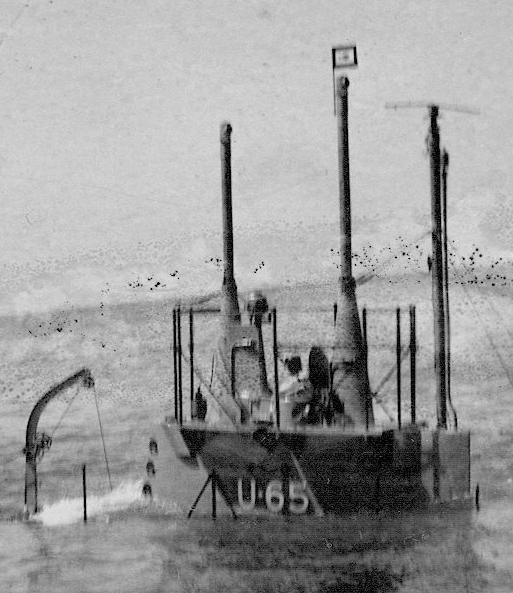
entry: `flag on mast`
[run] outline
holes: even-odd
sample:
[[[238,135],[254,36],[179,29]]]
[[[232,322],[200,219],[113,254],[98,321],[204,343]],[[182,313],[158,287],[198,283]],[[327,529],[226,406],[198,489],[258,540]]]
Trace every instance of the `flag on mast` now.
[[[340,46],[332,48],[332,62],[333,70],[338,68],[357,67],[357,54],[355,44],[350,46]]]
[[[332,47],[332,70],[333,88],[334,110],[334,115],[336,115],[336,92],[335,90],[337,73],[347,68],[356,68],[358,64],[357,57],[356,45],[346,45],[340,46]]]

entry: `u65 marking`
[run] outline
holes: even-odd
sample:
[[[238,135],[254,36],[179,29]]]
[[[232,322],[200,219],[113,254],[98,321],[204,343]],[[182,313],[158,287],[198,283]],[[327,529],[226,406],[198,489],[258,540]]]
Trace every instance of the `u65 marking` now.
[[[284,483],[279,480],[272,480],[266,485],[264,498],[267,509],[274,513],[278,513],[283,510],[285,502],[285,497],[283,489]],[[298,481],[289,481],[289,509],[291,513],[298,514],[302,514],[306,513],[309,504],[309,500],[302,483]],[[238,478],[238,503],[242,511],[249,511],[255,508],[257,500],[257,487],[256,480],[250,479],[249,489],[245,486],[246,479]],[[249,490],[249,498],[246,496]]]

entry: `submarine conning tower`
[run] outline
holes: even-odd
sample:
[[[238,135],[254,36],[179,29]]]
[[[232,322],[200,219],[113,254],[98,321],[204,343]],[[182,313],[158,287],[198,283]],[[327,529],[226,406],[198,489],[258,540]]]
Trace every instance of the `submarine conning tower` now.
[[[354,429],[366,428],[374,424],[367,368],[367,359],[361,330],[355,291],[355,281],[352,275],[351,216],[348,132],[348,92],[349,80],[343,76],[337,79],[336,90],[336,112],[338,135],[339,206],[340,214],[340,267],[338,311],[335,332],[333,358],[333,389],[344,404],[344,412]]]

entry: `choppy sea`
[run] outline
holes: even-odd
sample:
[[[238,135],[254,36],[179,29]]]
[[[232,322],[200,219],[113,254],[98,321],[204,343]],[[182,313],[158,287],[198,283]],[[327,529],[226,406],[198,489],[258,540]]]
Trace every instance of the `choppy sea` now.
[[[481,508],[456,511],[433,510],[422,514],[363,513],[346,517],[278,516],[243,516],[234,521],[220,504],[217,520],[210,518],[208,501],[203,501],[190,520],[185,517],[201,486],[202,477],[170,455],[168,495],[149,501],[141,495],[150,438],[156,425],[172,410],[168,312],[129,309],[95,312],[70,311],[55,319],[4,321],[0,343],[2,359],[0,394],[0,591],[8,593],[61,593],[222,592],[321,592],[376,593],[397,592],[512,592],[513,537],[510,527],[513,517],[511,498],[487,497],[487,484],[481,484]],[[39,422],[40,429],[53,435],[52,446],[38,464],[40,513],[23,520],[25,426],[32,407],[46,389],[84,366],[91,367],[95,379],[110,474],[109,481],[93,392],[74,387],[48,405]],[[81,465],[86,464],[88,521],[83,523]],[[511,482],[504,477],[503,493]]]
[[[507,504],[484,505],[481,510],[437,511],[420,514],[362,514],[344,517],[317,517],[243,516],[234,521],[221,507],[216,521],[211,519],[207,500],[189,520],[185,517],[198,491],[198,479],[177,460],[170,473],[176,480],[176,498],[149,501],[142,496],[145,454],[151,430],[150,415],[137,408],[124,415],[122,426],[106,433],[112,486],[110,490],[93,407],[77,406],[81,418],[65,429],[40,464],[40,512],[26,520],[22,520],[24,459],[22,454],[23,416],[10,405],[11,415],[3,416],[2,425],[9,425],[10,439],[4,441],[0,455],[3,475],[0,503],[0,590],[11,593],[125,592],[210,591],[323,591],[376,592],[399,591],[509,591],[506,586],[512,540],[499,525],[513,518],[513,513]],[[83,521],[81,462],[88,462],[87,523]],[[104,425],[108,428],[116,414],[116,405],[104,406]],[[53,410],[55,420],[61,410]]]

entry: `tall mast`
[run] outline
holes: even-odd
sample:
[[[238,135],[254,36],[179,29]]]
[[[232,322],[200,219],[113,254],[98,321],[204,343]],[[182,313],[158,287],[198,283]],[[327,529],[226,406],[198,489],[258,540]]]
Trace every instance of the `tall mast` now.
[[[455,429],[457,430],[457,415],[451,399],[451,336],[449,295],[448,246],[447,213],[447,180],[449,164],[449,155],[445,148],[442,152],[442,221],[443,243],[444,273],[444,308],[445,330],[445,339],[446,347],[445,351],[446,359],[446,395],[453,420]]]
[[[437,424],[439,428],[447,428],[446,372],[446,357],[445,350],[446,342],[444,304],[444,281],[441,203],[441,179],[440,136],[438,124],[438,117],[439,109],[437,105],[429,105],[430,119],[430,129],[428,137],[430,160],[431,186],[432,245],[433,262],[432,267],[432,297],[434,320],[434,333],[436,389],[437,413]]]
[[[340,277],[341,283],[346,280],[353,285],[354,283],[352,276],[352,252],[351,229],[351,209],[350,186],[349,157],[348,132],[348,95],[349,79],[345,77],[340,77],[337,82],[337,99],[336,106],[338,141],[339,198],[340,236]],[[345,288],[341,285],[342,292]]]
[[[229,122],[222,122],[220,128],[221,169],[222,177],[222,208],[223,230],[223,265],[224,269],[222,291],[222,302],[221,306],[223,323],[226,328],[233,324],[240,324],[240,313],[238,304],[237,289],[234,274],[233,235],[232,210],[231,165],[231,136],[232,128]]]
[[[449,312],[447,266],[447,234],[446,203],[448,156],[444,151],[443,176],[444,204],[442,210],[441,195],[441,172],[440,133],[438,125],[439,108],[451,111],[477,115],[479,111],[469,108],[456,105],[426,103],[422,101],[405,101],[407,102],[387,103],[384,107],[393,109],[427,107],[429,112],[430,126],[427,140],[429,149],[430,163],[431,193],[432,245],[432,298],[434,325],[434,361],[436,380],[437,427],[447,429],[447,399],[454,415],[455,428],[458,424],[455,411],[451,404],[448,371],[450,367],[449,346]],[[442,231],[442,211],[443,210],[444,223]]]
[[[355,281],[352,275],[351,214],[348,130],[348,95],[349,79],[343,76],[336,81],[336,112],[338,136],[339,202],[340,226],[340,261],[339,302],[335,334],[333,389],[344,403],[344,410],[355,428],[359,428],[374,424],[370,395],[365,352],[361,331],[355,291]]]

